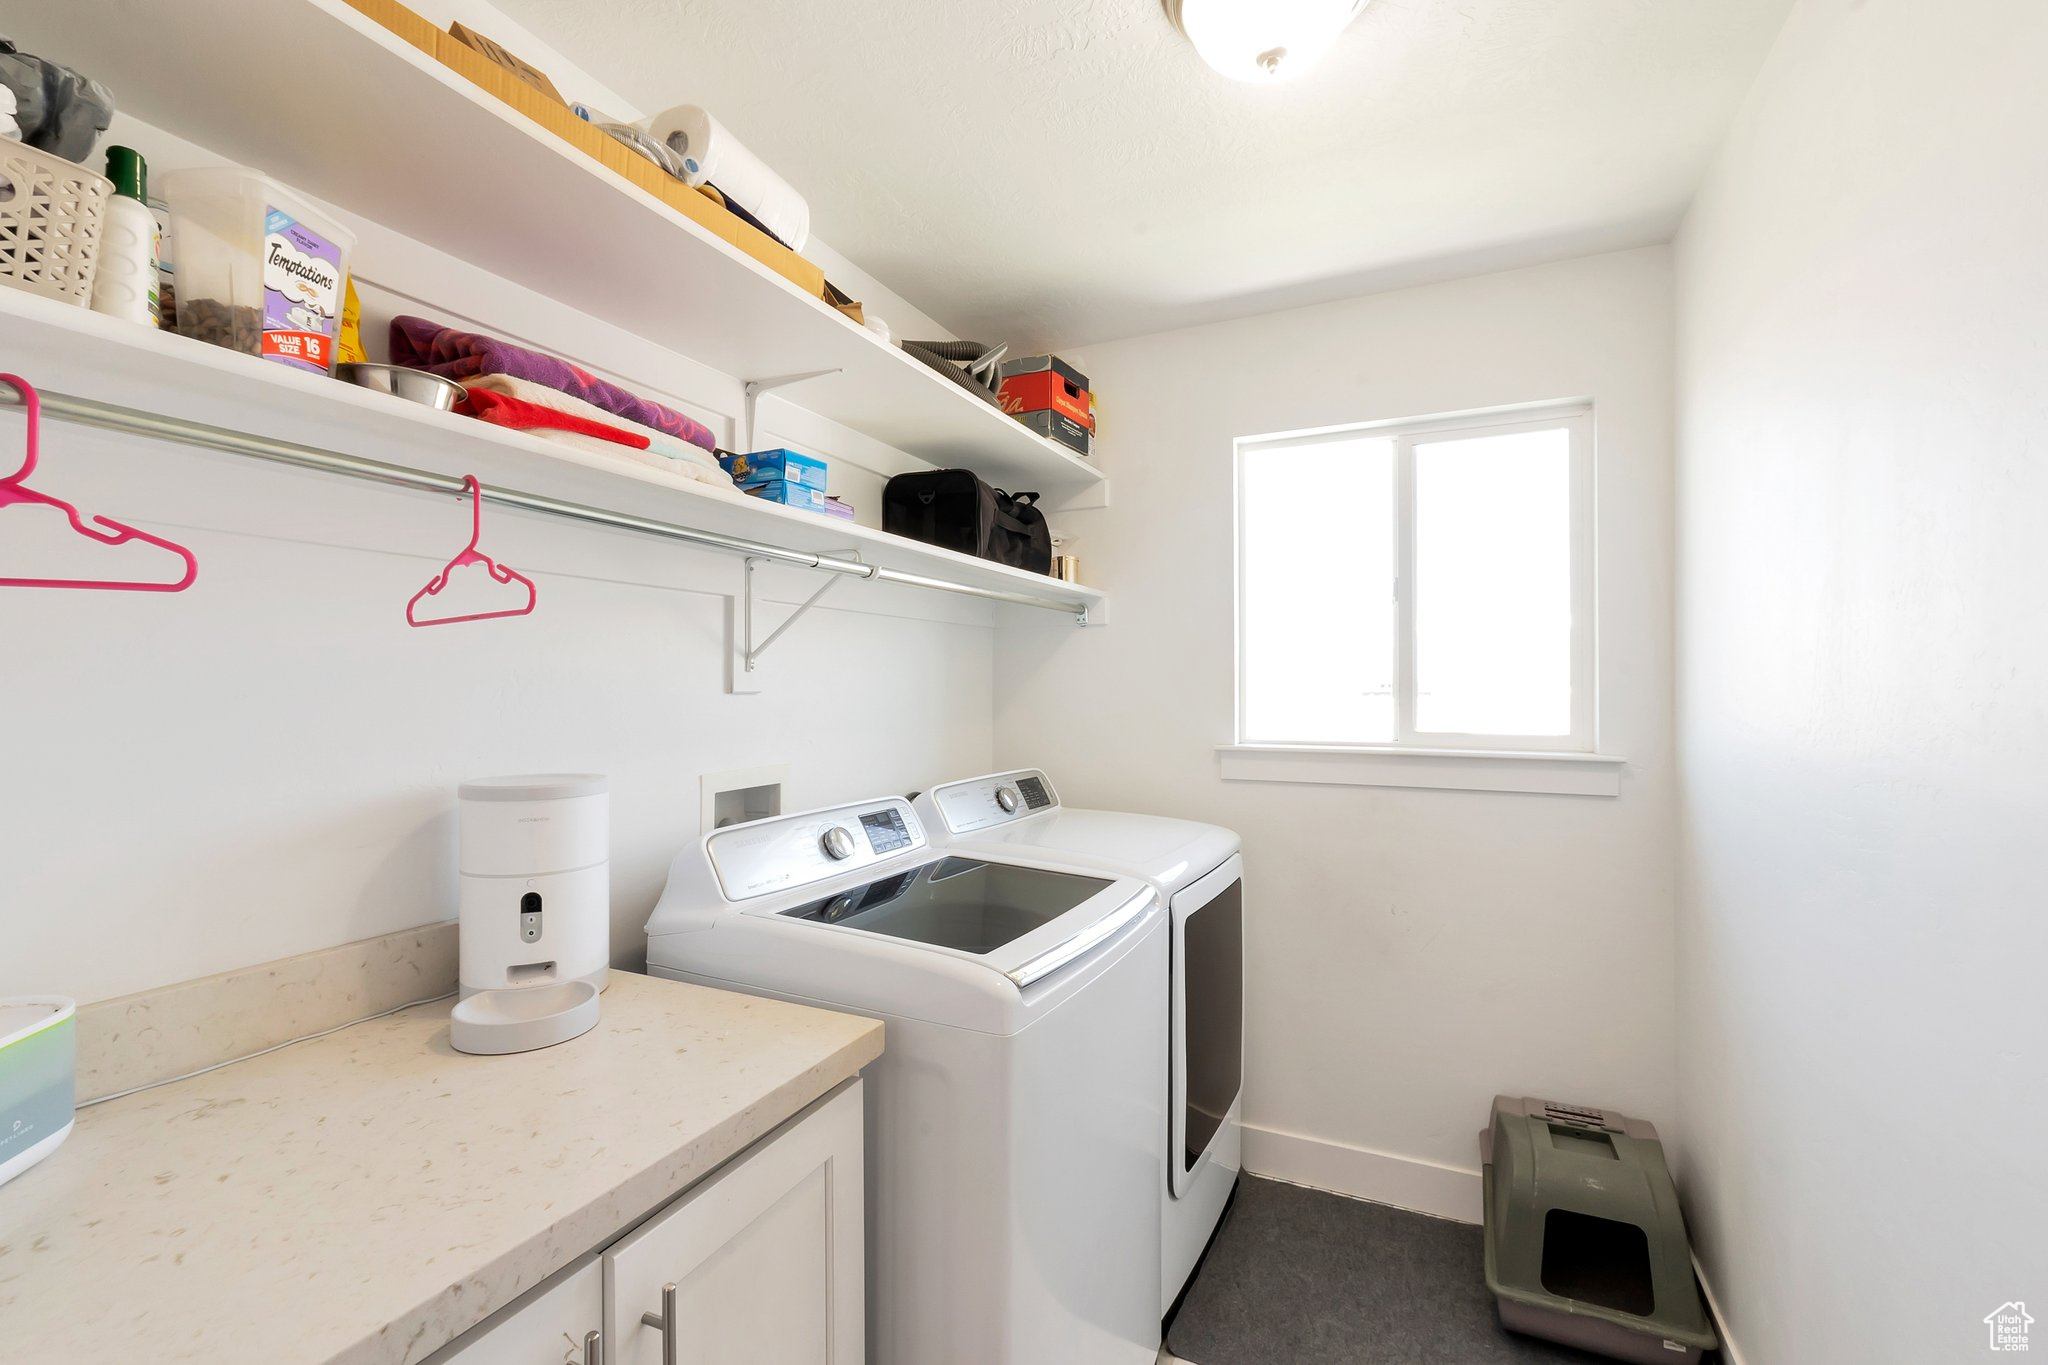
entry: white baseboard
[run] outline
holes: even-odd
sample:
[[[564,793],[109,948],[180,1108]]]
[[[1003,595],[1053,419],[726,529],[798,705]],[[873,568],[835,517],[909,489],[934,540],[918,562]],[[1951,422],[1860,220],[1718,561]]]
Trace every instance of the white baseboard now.
[[[1704,1297],[1719,1340],[1719,1351],[1723,1365],[1747,1365],[1747,1360],[1732,1338],[1726,1320],[1711,1284],[1696,1253],[1692,1257],[1692,1264]]]
[[[1420,1160],[1247,1124],[1243,1129],[1243,1162],[1245,1171],[1291,1183],[1467,1223],[1483,1222],[1482,1176],[1479,1171],[1448,1167]]]

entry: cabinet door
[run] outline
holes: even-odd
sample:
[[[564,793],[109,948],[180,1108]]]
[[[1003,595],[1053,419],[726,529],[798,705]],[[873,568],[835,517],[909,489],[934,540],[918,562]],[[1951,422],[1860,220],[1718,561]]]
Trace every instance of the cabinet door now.
[[[781,1127],[604,1252],[606,1365],[662,1365],[663,1329],[645,1324],[643,1314],[662,1315],[665,1285],[675,1285],[675,1360],[681,1365],[861,1365],[864,1355],[862,1088],[856,1079]]]
[[[548,1283],[431,1356],[424,1365],[586,1365],[586,1339],[599,1328],[602,1316],[602,1271],[598,1256],[591,1254]],[[599,1365],[601,1346],[589,1352],[588,1365]]]

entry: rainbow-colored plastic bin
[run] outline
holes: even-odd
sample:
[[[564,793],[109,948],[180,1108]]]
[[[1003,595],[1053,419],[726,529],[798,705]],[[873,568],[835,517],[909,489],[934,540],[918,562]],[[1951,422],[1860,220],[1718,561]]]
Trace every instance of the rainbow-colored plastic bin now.
[[[75,1002],[61,997],[0,997],[0,1185],[7,1182],[52,1153],[72,1131],[75,1105]]]

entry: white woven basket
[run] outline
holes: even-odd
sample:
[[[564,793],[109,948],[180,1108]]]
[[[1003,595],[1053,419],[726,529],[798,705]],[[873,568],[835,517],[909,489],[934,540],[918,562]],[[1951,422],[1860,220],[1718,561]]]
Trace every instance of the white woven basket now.
[[[88,306],[100,240],[105,201],[113,189],[110,181],[76,164],[10,140],[0,139],[0,283],[82,306]]]

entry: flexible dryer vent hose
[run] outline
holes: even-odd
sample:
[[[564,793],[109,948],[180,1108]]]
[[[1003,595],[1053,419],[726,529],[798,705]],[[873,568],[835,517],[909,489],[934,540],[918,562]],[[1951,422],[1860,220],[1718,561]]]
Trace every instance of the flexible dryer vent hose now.
[[[996,394],[1000,381],[1000,364],[1008,349],[1007,344],[991,347],[972,341],[905,341],[899,343],[906,352],[990,404],[999,406]]]

